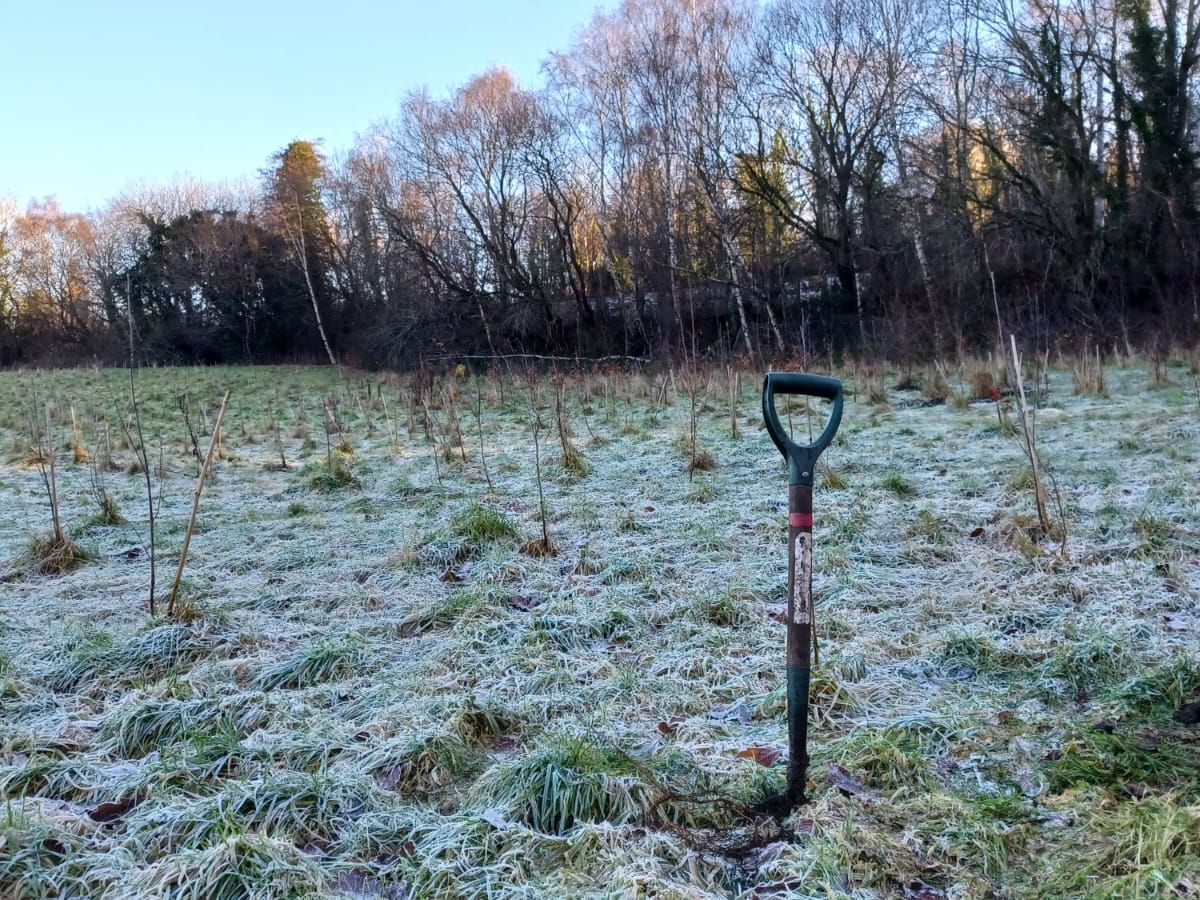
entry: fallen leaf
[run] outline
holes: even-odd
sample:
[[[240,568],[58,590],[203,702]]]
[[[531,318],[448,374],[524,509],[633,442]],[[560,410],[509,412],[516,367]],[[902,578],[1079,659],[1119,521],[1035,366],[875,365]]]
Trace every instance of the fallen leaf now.
[[[87,811],[88,816],[94,821],[104,823],[116,821],[136,805],[138,801],[133,797],[110,802],[104,802]]]
[[[871,800],[875,796],[873,792],[841,766],[832,763],[827,767],[831,784],[840,791],[848,796],[863,797]]]
[[[751,723],[753,717],[751,711],[742,698],[726,707],[714,707],[709,715],[714,719],[728,721],[736,721],[743,725]]]
[[[463,578],[460,572],[454,567],[450,566],[445,569],[440,578],[442,582],[451,583],[458,583],[463,581]]]
[[[978,538],[982,537],[985,533],[985,529],[981,526],[980,526],[973,529],[970,533],[970,538]]]
[[[481,819],[491,825],[498,830],[507,831],[513,827],[513,823],[508,820],[499,808],[488,808],[480,814]]]
[[[755,869],[761,868],[767,864],[778,860],[789,845],[786,841],[775,841],[754,849],[746,855],[745,862]]]
[[[761,766],[768,767],[772,766],[780,758],[781,752],[777,749],[772,747],[752,746],[739,751],[736,755],[741,758],[747,758],[752,759]]]

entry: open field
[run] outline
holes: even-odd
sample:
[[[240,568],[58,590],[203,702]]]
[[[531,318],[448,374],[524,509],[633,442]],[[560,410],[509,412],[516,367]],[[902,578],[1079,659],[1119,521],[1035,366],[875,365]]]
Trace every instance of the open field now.
[[[538,382],[540,464],[553,554],[543,554],[529,385],[442,374],[419,406],[409,380],[301,368],[145,370],[137,375],[149,457],[160,485],[158,593],[170,587],[198,469],[176,393],[185,393],[201,453],[223,391],[232,390],[222,454],[206,487],[175,620],[149,616],[145,484],[118,421],[129,408],[128,372],[0,373],[0,797],[0,897],[502,896],[805,897],[1171,897],[1200,894],[1200,728],[1175,721],[1179,708],[1200,696],[1200,408],[1189,369],[1171,364],[1157,385],[1143,363],[1105,369],[1106,396],[1075,394],[1070,371],[1052,371],[1037,421],[1041,453],[1060,495],[1067,545],[1037,529],[1029,471],[1019,438],[999,427],[995,402],[965,403],[969,373],[949,379],[959,402],[925,406],[921,390],[860,384],[816,485],[816,590],[821,662],[814,672],[812,800],[781,829],[747,827],[738,813],[784,781],[783,608],[786,574],[786,470],[760,423],[757,373],[742,376],[732,436],[726,372],[688,388],[665,373],[567,379],[564,406],[579,457],[563,461],[551,380]],[[33,394],[51,405],[63,526],[92,558],[66,574],[39,574],[29,548],[51,522],[27,422]],[[96,467],[127,524],[105,524],[92,500]],[[89,462],[75,461],[71,406]],[[271,418],[278,420],[287,469],[281,468]]]

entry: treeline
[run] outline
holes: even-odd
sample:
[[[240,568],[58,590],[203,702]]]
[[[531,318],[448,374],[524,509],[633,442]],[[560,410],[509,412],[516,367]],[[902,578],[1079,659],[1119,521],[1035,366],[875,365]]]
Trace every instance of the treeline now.
[[[524,352],[578,355],[879,353],[910,360],[960,354],[994,342],[998,325],[1040,345],[1194,340],[1200,328],[1200,221],[1194,75],[1200,51],[1200,0],[797,0],[756,4],[735,0],[626,0],[616,12],[595,14],[567,48],[544,61],[545,88],[527,91],[502,70],[485,71],[446,97],[410,92],[396,117],[368,130],[348,151],[325,156],[314,142],[295,141],[270,159],[257,181],[236,191],[186,183],[132,191],[87,216],[62,211],[52,202],[0,209],[0,363],[120,361],[131,341],[140,357],[160,363],[332,359],[364,365],[409,365],[431,356]]]

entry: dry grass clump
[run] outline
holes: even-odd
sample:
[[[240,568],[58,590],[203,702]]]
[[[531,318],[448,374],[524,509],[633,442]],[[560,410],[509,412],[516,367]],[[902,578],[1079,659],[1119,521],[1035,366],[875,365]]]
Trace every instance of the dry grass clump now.
[[[994,399],[1000,395],[1000,385],[991,368],[973,368],[967,374],[967,379],[970,390],[970,400]]]
[[[44,447],[30,446],[18,460],[18,465],[26,468],[41,467],[49,464],[51,460],[51,455]]]
[[[64,533],[57,536],[50,534],[36,536],[31,539],[27,547],[11,564],[8,579],[29,575],[56,576],[66,574],[97,558],[94,552],[75,543],[70,537]]]
[[[866,391],[867,400],[872,404],[879,406],[888,406],[889,400],[887,390],[884,384],[882,375],[875,377],[868,376]]]
[[[690,455],[687,464],[687,470],[689,474],[699,471],[711,471],[715,469],[717,464],[714,456],[708,449],[701,447],[697,447]]]
[[[932,404],[936,404],[950,402],[956,395],[941,368],[934,368],[926,375],[922,392],[926,401]]]
[[[1102,397],[1107,396],[1107,392],[1102,361],[1098,346],[1093,355],[1086,350],[1071,362],[1071,370],[1075,395],[1088,395]]]
[[[565,439],[562,444],[563,450],[559,463],[564,472],[574,477],[579,478],[587,476],[591,470],[587,460],[570,439]]]
[[[543,537],[539,537],[525,542],[520,548],[520,553],[527,556],[535,558],[544,558],[558,555],[558,548],[553,542]]]
[[[820,475],[822,487],[831,490],[845,490],[847,487],[847,483],[840,473],[822,461],[819,461],[817,467]]]

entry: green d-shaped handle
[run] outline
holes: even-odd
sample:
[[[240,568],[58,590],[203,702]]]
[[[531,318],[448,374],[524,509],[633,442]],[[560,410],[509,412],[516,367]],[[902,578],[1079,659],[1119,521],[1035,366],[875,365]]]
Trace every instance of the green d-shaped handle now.
[[[763,390],[763,411],[765,424],[774,443],[788,462],[790,484],[813,485],[813,473],[817,459],[832,440],[840,424],[843,410],[843,385],[838,379],[824,376],[793,373],[769,373],[765,378]],[[809,445],[801,445],[792,441],[779,419],[774,402],[775,393],[821,397],[832,401],[833,406],[828,423],[816,441]]]

